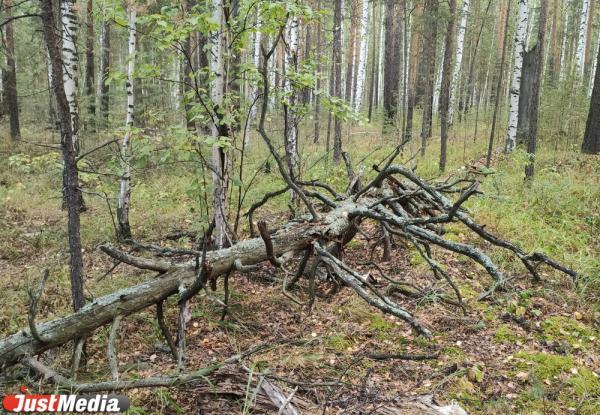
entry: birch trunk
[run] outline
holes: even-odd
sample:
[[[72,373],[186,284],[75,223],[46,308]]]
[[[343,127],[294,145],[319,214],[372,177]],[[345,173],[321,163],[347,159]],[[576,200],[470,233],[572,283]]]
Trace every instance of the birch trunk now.
[[[136,27],[136,11],[134,6],[130,6],[127,11],[128,19],[128,63],[126,89],[127,97],[126,122],[126,130],[125,135],[121,144],[121,167],[123,171],[120,183],[120,188],[117,205],[117,237],[122,240],[131,239],[131,231],[129,221],[129,213],[131,190],[130,149],[130,143],[134,119],[134,80],[136,41],[137,32]]]
[[[440,101],[440,93],[442,86],[442,79],[444,67],[445,45],[444,43],[441,47],[439,57],[440,55],[440,60],[439,67],[435,82],[433,96],[433,102],[432,113],[436,115],[439,111]]]
[[[525,44],[528,15],[528,6],[526,0],[519,0],[517,20],[517,26],[515,40],[515,54],[513,71],[510,92],[509,115],[509,120],[505,150],[507,152],[513,151],[516,146],[516,140],[518,120],[519,94],[520,96],[521,81],[523,61],[523,55],[525,52]]]
[[[77,101],[78,79],[78,59],[76,45],[76,41],[78,26],[77,15],[75,9],[76,0],[61,0],[62,30],[62,55],[64,68],[63,79],[64,88],[69,108],[71,119],[72,139],[72,143],[75,153],[78,154],[80,146],[79,139],[79,110]]]
[[[253,121],[256,118],[257,110],[258,89],[256,85],[251,85],[250,88],[249,101],[252,106],[249,113],[249,118],[245,124],[243,139],[243,143],[244,147],[248,146],[250,138],[250,128]],[[254,67],[258,69],[260,64],[260,48],[262,35],[260,31],[260,21],[257,15],[257,29],[253,36],[253,53],[252,58]]]
[[[450,17],[447,23],[447,28],[442,66],[442,73],[440,104],[441,149],[439,167],[441,172],[445,172],[446,163],[449,122],[449,112],[451,83],[452,81],[452,62],[454,34],[454,17],[456,4],[456,0],[449,0],[449,7]]]
[[[569,20],[570,0],[565,0],[566,4],[565,5],[565,9],[563,17],[562,40],[560,62],[560,68],[559,81],[563,81],[566,73],[565,63],[566,61],[567,49],[568,27]]]
[[[470,0],[464,0],[462,9],[461,10],[460,22],[457,31],[456,54],[456,59],[454,63],[454,67],[452,76],[452,80],[450,84],[450,97],[448,113],[448,123],[452,126],[453,120],[454,108],[456,104],[457,95],[456,92],[460,77],[460,73],[462,66],[462,62],[464,54],[464,43],[467,26],[470,4]]]
[[[285,123],[285,149],[290,175],[292,178],[296,178],[298,171],[298,152],[297,141],[298,131],[297,118],[295,112],[295,108],[297,100],[297,94],[292,85],[290,77],[297,69],[298,51],[299,41],[298,43],[299,22],[297,16],[293,16],[290,21],[287,31],[287,46],[285,49],[285,67],[286,75],[284,81],[284,92],[286,97],[286,101],[284,105]]]
[[[578,39],[575,59],[576,65],[576,77],[581,80],[584,72],[585,67],[586,45],[587,30],[589,19],[589,6],[590,0],[583,0],[582,7],[582,11],[579,26]]]
[[[597,59],[594,59],[590,75],[591,74],[588,87],[588,98],[591,98],[593,90],[594,84],[594,80],[596,76],[596,72],[598,71],[598,63]],[[596,49],[596,54],[597,56],[600,52],[600,35],[599,33]]]
[[[369,19],[369,5],[368,0],[363,0],[362,5],[362,11],[360,21],[360,42],[357,73],[357,84],[354,103],[354,108],[355,112],[359,112],[361,108],[365,82],[366,75],[367,55],[367,44],[368,40],[367,31]]]
[[[223,9],[223,0],[212,0],[213,8],[212,20],[219,25],[219,29],[211,33],[209,38],[210,50],[210,58],[209,65],[211,74],[213,78],[210,88],[210,96],[213,107],[213,120],[211,134],[215,141],[212,150],[212,173],[213,195],[213,211],[215,226],[213,234],[215,247],[219,249],[225,246],[228,238],[227,231],[227,188],[229,172],[227,155],[224,148],[219,145],[219,139],[228,135],[227,126],[222,124],[222,112],[225,82],[224,78],[225,74],[224,58],[225,48],[225,25]]]
[[[338,98],[342,97],[342,41],[342,29],[343,15],[342,0],[335,0],[334,15],[333,52],[333,86],[334,96]],[[336,164],[340,162],[342,152],[341,129],[341,120],[339,117],[335,117],[334,124],[334,131],[333,160]]]
[[[110,23],[106,17],[102,24],[100,40],[100,62],[98,78],[97,95],[97,103],[99,110],[100,119],[99,120],[99,125],[104,128],[108,128],[109,104],[109,86],[106,82],[109,75],[110,65]]]

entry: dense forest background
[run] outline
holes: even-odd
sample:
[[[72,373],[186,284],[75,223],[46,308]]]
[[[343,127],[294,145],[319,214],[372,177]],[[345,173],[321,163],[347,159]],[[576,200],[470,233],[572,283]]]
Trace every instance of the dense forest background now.
[[[0,368],[25,363],[29,383],[44,387],[39,375],[76,390],[97,391],[90,384],[108,376],[115,382],[107,390],[131,389],[118,381],[173,374],[131,393],[138,413],[188,412],[197,393],[209,413],[302,413],[417,412],[406,396],[432,394],[439,404],[420,400],[418,410],[433,413],[454,400],[470,413],[598,413],[599,402],[600,185],[600,6],[597,0],[185,0],[175,2],[118,0],[0,0],[0,288],[6,293],[0,323]],[[148,280],[147,270],[160,273],[166,284],[184,268],[194,283],[141,295],[149,303],[116,307],[109,318],[93,308],[99,301]],[[201,368],[216,360],[237,365],[234,374],[217,373],[215,383],[230,382],[216,393],[193,376],[187,389],[177,388],[185,369]],[[26,325],[32,339],[15,358],[10,335]],[[79,329],[67,335],[51,331],[54,318]],[[261,356],[241,351],[263,340],[272,341]],[[11,390],[15,378],[6,375],[1,384]],[[68,384],[59,367],[71,366]],[[35,319],[48,321],[37,335]],[[281,338],[297,342],[284,351]],[[323,226],[313,233],[297,226]],[[86,309],[103,320],[85,319]],[[108,341],[108,355],[98,344]],[[156,316],[145,307],[156,304]]]

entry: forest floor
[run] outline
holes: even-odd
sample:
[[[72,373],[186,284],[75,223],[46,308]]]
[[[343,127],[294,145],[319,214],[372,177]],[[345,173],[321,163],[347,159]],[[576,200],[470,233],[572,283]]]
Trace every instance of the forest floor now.
[[[475,298],[489,284],[489,277],[467,260],[443,252],[436,253],[458,284],[468,307],[466,315],[431,294],[415,301],[399,295],[393,298],[414,313],[435,334],[430,342],[416,336],[405,323],[371,308],[347,288],[336,291],[329,281],[317,285],[317,300],[311,312],[291,301],[271,279],[279,272],[266,264],[253,274],[233,274],[230,280],[231,298],[228,316],[221,322],[221,306],[207,293],[194,298],[187,342],[187,369],[201,368],[257,344],[285,339],[306,339],[299,345],[277,345],[218,371],[209,384],[201,382],[180,387],[127,391],[132,400],[131,414],[171,414],[272,413],[262,402],[251,379],[266,377],[288,395],[297,387],[295,396],[307,405],[301,413],[394,413],[398,398],[431,393],[439,404],[455,400],[471,414],[600,414],[600,165],[598,157],[585,157],[568,148],[538,155],[536,180],[530,189],[522,185],[524,154],[494,157],[494,170],[481,185],[486,195],[469,202],[470,212],[487,228],[529,250],[540,250],[582,273],[577,287],[566,277],[544,269],[542,281],[535,284],[515,260],[475,240],[462,227],[449,227],[451,238],[481,245],[509,275],[516,276],[510,289],[483,303]],[[39,313],[39,321],[63,315],[70,309],[65,214],[60,209],[60,170],[58,153],[24,144],[0,147],[0,304],[0,336],[11,334],[27,324],[27,290],[36,285],[42,268],[51,270]],[[197,231],[204,219],[189,189],[198,184],[177,164],[153,166],[138,170],[139,181],[134,182],[132,223],[137,239],[165,245],[190,246],[190,238],[167,239],[174,231]],[[105,201],[88,193],[82,219],[87,295],[96,297],[153,277],[123,264],[107,275],[114,263],[94,248],[99,243],[113,239],[112,223]],[[119,337],[119,359],[124,380],[173,372],[175,364],[162,341],[152,309],[124,318]],[[379,265],[388,276],[423,287],[430,285],[433,279],[419,256],[399,242],[390,260]],[[346,144],[354,161],[367,169],[391,148],[376,141],[376,133],[357,128]],[[384,287],[385,281],[369,263],[368,236],[378,233],[374,225],[366,223],[363,232],[343,251],[346,262],[362,273],[369,273]],[[87,367],[78,379],[100,380],[110,378],[105,351],[108,328],[101,328],[89,342]],[[460,174],[462,166],[479,166],[486,143],[467,141],[449,156],[449,174]],[[306,176],[328,180],[341,187],[344,181],[343,167],[325,166],[315,156],[305,157]],[[259,169],[244,207],[282,182]],[[417,170],[425,179],[437,176],[437,141],[433,141],[427,157],[419,161]],[[369,353],[436,354],[436,358],[424,361],[372,360]],[[285,201],[278,202],[258,214],[274,224],[286,220]],[[98,194],[114,192],[116,183],[83,175],[84,184]],[[50,353],[56,368],[68,368],[70,344]],[[176,327],[176,300],[166,302],[168,325]],[[263,163],[258,148],[251,156],[250,171]],[[307,300],[306,289],[297,289],[292,294],[301,301]],[[0,393],[16,390],[16,385],[0,385]],[[214,296],[223,297],[220,281]],[[43,141],[32,133],[28,141]],[[379,248],[372,255],[379,262]],[[98,163],[109,166],[106,157]],[[309,145],[302,151],[312,154]]]

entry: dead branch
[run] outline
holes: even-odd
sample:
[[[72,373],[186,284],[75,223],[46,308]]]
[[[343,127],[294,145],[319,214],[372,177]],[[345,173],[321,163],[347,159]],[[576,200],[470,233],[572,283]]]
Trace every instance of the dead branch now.
[[[116,345],[116,341],[118,330],[122,318],[119,314],[114,320],[109,333],[107,352],[107,356],[112,377],[114,381],[119,381],[118,354]]]
[[[37,289],[35,293],[30,290],[28,294],[30,300],[30,304],[28,310],[28,321],[31,334],[35,339],[41,343],[45,342],[38,332],[36,326],[35,319],[37,314],[39,301],[43,293],[44,288],[50,272],[46,269],[42,273],[40,279]]]

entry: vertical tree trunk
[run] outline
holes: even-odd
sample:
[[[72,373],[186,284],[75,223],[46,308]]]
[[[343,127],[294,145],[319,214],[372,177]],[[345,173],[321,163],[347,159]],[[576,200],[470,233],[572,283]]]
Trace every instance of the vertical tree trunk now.
[[[576,67],[576,75],[577,79],[581,80],[583,76],[585,67],[586,46],[586,41],[588,28],[590,4],[590,0],[583,0],[582,5],[582,12],[580,18],[577,47],[575,59]]]
[[[593,42],[592,38],[594,27],[594,19],[595,9],[594,11],[595,4],[594,0],[589,0],[588,13],[588,20],[586,30],[584,65],[584,70],[583,81],[588,80],[590,75],[590,71],[592,67],[592,63],[595,59],[594,58]]]
[[[492,123],[488,145],[488,149],[486,161],[486,167],[490,167],[493,150],[494,141],[499,105],[502,97],[501,90],[504,68],[508,30],[508,26],[511,4],[512,0],[507,0],[508,4],[506,10],[506,14],[503,20],[504,25],[503,32],[503,37],[501,41],[501,56],[499,70],[497,76],[497,82],[493,116]]]
[[[93,126],[93,123],[95,112],[94,82],[95,78],[94,47],[95,38],[94,34],[93,13],[93,0],[87,0],[86,17],[86,69],[84,86],[85,94],[88,106],[88,117]]]
[[[589,111],[581,150],[583,153],[590,154],[600,154],[600,68],[600,46],[598,49],[596,61],[596,70],[594,78],[594,84],[591,98]]]
[[[58,37],[55,31],[54,13],[51,0],[41,0],[41,13],[44,37],[51,61],[52,71],[52,88],[56,96],[58,114],[61,126],[61,144],[66,174],[66,190],[68,221],[68,237],[70,256],[70,277],[73,307],[75,311],[79,310],[85,303],[83,287],[83,258],[80,234],[80,195],[75,148],[73,141],[72,118],[63,80],[63,63],[59,47]]]
[[[373,2],[373,6],[372,21],[374,22],[373,26],[374,30],[372,36],[372,62],[370,78],[369,98],[368,117],[369,124],[372,120],[373,107],[376,106],[376,102],[378,94],[379,72],[379,62],[380,58],[379,49],[379,39],[381,35],[381,25],[375,24],[375,22],[378,22],[379,16],[376,12],[376,2]],[[380,14],[381,12],[381,6],[380,9]]]
[[[108,128],[109,110],[109,85],[105,82],[108,78],[111,64],[110,61],[110,21],[105,17],[102,23],[100,39],[100,60],[98,80],[98,84],[96,93],[97,97],[97,103],[99,110],[99,125],[103,128]]]
[[[395,121],[398,105],[399,80],[401,59],[401,24],[398,12],[400,5],[397,0],[387,0],[385,20],[385,41],[384,74],[384,82],[383,99],[385,115],[384,124],[395,125]]]
[[[299,22],[297,16],[292,16],[286,30],[285,69],[284,89],[285,97],[284,107],[285,123],[285,150],[290,176],[293,180],[298,174],[298,129],[296,111],[295,107],[298,99],[296,89],[292,86],[291,77],[297,71],[298,55],[298,43]]]
[[[224,55],[226,51],[225,36],[226,25],[225,21],[223,0],[212,0],[213,11],[212,19],[219,25],[219,29],[210,33],[209,42],[211,50],[209,64],[211,74],[213,78],[210,88],[210,96],[213,107],[213,120],[211,134],[215,141],[212,150],[212,169],[213,197],[213,211],[215,227],[213,232],[215,248],[219,249],[225,246],[228,238],[227,231],[227,195],[229,171],[229,162],[225,149],[219,145],[219,139],[229,135],[228,126],[223,123],[223,103],[225,84],[225,76]]]
[[[516,139],[518,122],[519,106],[519,100],[521,85],[521,81],[523,62],[523,58],[525,51],[525,44],[528,15],[528,8],[526,0],[518,0],[518,6],[517,25],[515,39],[515,54],[513,71],[510,92],[509,115],[509,119],[505,151],[510,153],[516,146]]]
[[[441,152],[439,166],[441,172],[445,172],[446,162],[449,122],[450,93],[451,89],[450,84],[452,81],[452,63],[453,49],[454,27],[454,17],[456,5],[456,0],[449,0],[449,10],[450,16],[447,23],[447,28],[444,53],[440,98],[440,114],[441,136]]]
[[[563,81],[567,71],[566,70],[567,44],[568,34],[569,14],[570,7],[569,0],[565,0],[565,8],[563,16],[562,39],[560,59],[559,80]]]
[[[558,79],[560,56],[560,52],[558,48],[558,31],[559,13],[558,0],[554,0],[553,5],[552,25],[551,30],[550,46],[550,50],[548,54],[548,71],[550,80],[552,84],[555,84]]]
[[[436,115],[439,111],[440,101],[440,96],[442,85],[442,81],[444,66],[445,44],[444,42],[441,46],[439,55],[440,57],[440,61],[437,76],[436,74],[434,86],[433,95],[432,113]]]
[[[341,40],[342,32],[342,0],[335,0],[334,14],[333,55],[334,74],[333,78],[334,86],[334,96],[341,99],[342,93],[342,56],[341,52],[342,44]],[[333,160],[336,164],[340,162],[342,149],[341,133],[341,119],[335,116],[334,137]]]
[[[411,22],[410,60],[410,64],[408,74],[408,81],[407,102],[406,121],[404,141],[405,143],[409,142],[412,138],[414,111],[416,102],[417,77],[420,58],[420,52],[419,47],[421,44],[421,30],[417,26],[416,21],[422,16],[422,7],[418,3],[414,15],[414,17]],[[405,16],[405,20],[409,17]]]
[[[544,52],[545,33],[546,29],[547,7],[548,0],[541,0],[540,4],[538,34],[537,35],[537,46],[535,64],[535,72],[532,87],[532,91],[531,112],[527,150],[530,156],[529,162],[525,167],[525,177],[528,182],[532,181],[534,176],[534,167],[537,139],[538,122],[539,108],[540,92],[542,77],[542,67]]]
[[[126,130],[124,138],[121,144],[121,167],[123,171],[120,182],[120,189],[117,204],[117,237],[121,240],[126,240],[131,238],[131,230],[129,220],[129,212],[131,192],[130,149],[130,143],[134,119],[134,82],[135,60],[137,31],[136,26],[136,13],[135,6],[129,6],[127,11],[128,21],[128,62],[126,88],[127,99],[126,120]]]
[[[367,31],[369,20],[369,5],[368,0],[362,0],[362,9],[360,21],[360,26],[359,41],[360,43],[358,60],[356,88],[354,103],[354,108],[355,112],[359,112],[361,108],[366,76],[367,56],[367,46],[368,40]]]
[[[421,130],[421,155],[424,155],[427,143],[432,133],[432,118],[433,92],[435,71],[437,30],[437,22],[438,0],[425,0],[425,17],[423,33],[423,85],[423,112]]]
[[[69,106],[71,117],[73,141],[73,146],[76,154],[78,154],[80,146],[79,141],[79,109],[77,99],[79,65],[76,47],[76,43],[78,28],[77,14],[75,8],[76,0],[61,0],[62,28],[62,56],[64,67],[63,80],[65,92]]]
[[[598,64],[597,60],[594,60],[592,67],[588,89],[588,97],[592,98],[591,97],[593,92],[593,88],[595,81],[596,73],[598,70]],[[600,35],[599,33],[598,37],[596,49],[596,54],[600,53]]]
[[[350,37],[348,40],[347,59],[347,66],[345,82],[345,101],[352,107],[353,97],[352,93],[353,91],[352,87],[354,76],[355,51],[357,28],[357,0],[350,0],[351,15],[350,20],[350,25],[349,29],[350,33]]]
[[[464,54],[464,43],[467,26],[470,4],[470,0],[464,0],[461,11],[460,20],[457,33],[456,52],[456,58],[452,75],[452,80],[450,84],[450,93],[449,91],[450,101],[448,115],[448,121],[451,125],[453,122],[453,115],[457,100],[457,95],[456,91],[459,90],[459,84],[463,58]]]
[[[249,85],[250,91],[249,97],[252,107],[249,114],[249,118],[245,124],[243,140],[243,145],[246,146],[249,144],[251,123],[255,120],[257,112],[259,90],[256,85]],[[252,47],[253,45],[252,54],[253,65],[256,69],[260,68],[260,49],[262,37],[262,34],[260,30],[260,23],[258,12],[256,22],[257,28],[253,35]]]
[[[314,114],[314,133],[313,142],[316,143],[319,141],[320,135],[320,123],[321,101],[320,103],[322,78],[321,71],[321,60],[320,56],[316,56],[316,88]],[[319,19],[317,23],[316,31],[317,31],[316,45],[315,50],[320,51],[322,47],[321,42],[321,20]],[[317,0],[316,6],[316,10],[320,12],[321,6],[321,0]]]
[[[5,96],[9,114],[10,122],[10,135],[12,139],[16,139],[20,138],[19,108],[18,104],[17,85],[16,73],[15,54],[15,44],[13,23],[10,20],[5,26],[6,48],[6,71],[4,80]],[[12,15],[13,4],[13,0],[5,0],[4,4],[7,18],[10,19]]]

